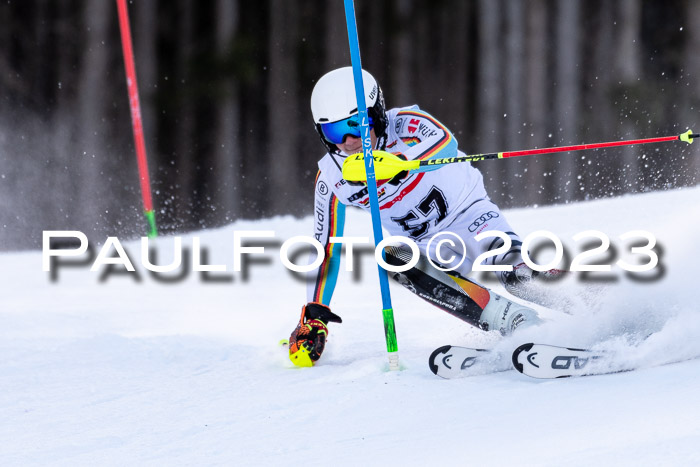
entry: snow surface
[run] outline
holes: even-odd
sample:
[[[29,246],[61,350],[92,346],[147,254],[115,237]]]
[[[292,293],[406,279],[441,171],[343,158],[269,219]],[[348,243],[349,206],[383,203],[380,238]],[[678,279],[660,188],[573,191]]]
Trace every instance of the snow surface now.
[[[570,315],[543,309],[547,324],[506,340],[477,330],[434,308],[392,282],[392,293],[403,372],[388,372],[375,263],[365,254],[359,281],[342,269],[332,306],[345,322],[331,325],[328,348],[318,366],[308,369],[294,369],[278,342],[292,331],[305,298],[305,286],[282,267],[276,246],[266,245],[267,264],[252,264],[247,280],[233,271],[233,230],[275,230],[277,244],[295,235],[310,235],[313,219],[282,218],[237,224],[182,237],[188,248],[195,234],[209,253],[208,263],[225,265],[233,281],[205,282],[194,273],[171,285],[151,278],[139,263],[139,242],[125,243],[142,281],[125,274],[109,275],[104,282],[86,266],[60,269],[55,283],[42,271],[39,251],[0,255],[2,291],[0,310],[0,465],[279,465],[283,462],[306,465],[587,465],[700,465],[700,322],[696,268],[698,252],[700,189],[696,188],[552,207],[508,211],[509,221],[523,235],[544,228],[556,233],[574,254],[578,247],[571,237],[591,228],[607,233],[621,258],[628,246],[616,237],[627,231],[643,229],[655,234],[661,247],[661,278],[639,283],[615,266],[592,303],[577,302]],[[510,349],[529,340],[571,346],[594,346],[616,352],[618,367],[637,370],[596,377],[548,381],[531,379],[511,370],[455,380],[442,380],[428,371],[427,358],[435,347],[450,344]],[[348,215],[346,235],[371,236],[369,216],[353,210]],[[172,258],[173,238],[158,239],[159,265]],[[575,298],[581,284],[575,280],[566,286]]]

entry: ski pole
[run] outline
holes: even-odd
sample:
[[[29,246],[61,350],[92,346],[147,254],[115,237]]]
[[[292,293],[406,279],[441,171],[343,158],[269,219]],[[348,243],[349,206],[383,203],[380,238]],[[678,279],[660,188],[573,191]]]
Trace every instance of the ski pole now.
[[[373,188],[369,189],[370,209],[375,243],[378,247],[383,238],[375,174],[372,162],[372,151],[364,89],[358,35],[353,0],[344,0],[345,12],[357,103],[358,114],[361,125],[360,131],[362,135],[363,151],[368,157],[364,158],[360,154],[360,165],[358,169],[362,171],[363,180],[368,180],[368,185]],[[379,278],[382,298],[383,318],[387,351],[389,355],[389,370],[399,370],[398,351],[393,312],[389,288],[387,271],[378,265]]]
[[[395,155],[384,151],[374,151],[373,155],[375,175],[377,179],[384,180],[392,178],[402,171],[414,171],[421,172],[433,166],[465,162],[474,162],[493,159],[500,159],[541,154],[556,153],[621,146],[625,146],[672,141],[683,141],[691,145],[694,138],[700,138],[700,135],[689,130],[679,135],[632,140],[585,144],[577,145],[492,153],[470,155],[447,158],[422,160],[412,160],[408,161],[401,159]],[[346,158],[342,167],[343,178],[349,181],[365,181],[363,154],[355,154]]]
[[[157,236],[157,227],[152,202],[151,189],[148,170],[139,99],[131,37],[126,0],[116,0],[117,4],[123,51],[126,77],[132,122],[132,127],[137,159],[144,213],[148,226],[147,235],[152,238]]]

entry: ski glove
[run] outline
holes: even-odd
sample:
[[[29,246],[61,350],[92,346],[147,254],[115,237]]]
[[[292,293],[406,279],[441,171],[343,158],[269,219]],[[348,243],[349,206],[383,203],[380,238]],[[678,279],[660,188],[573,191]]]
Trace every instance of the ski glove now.
[[[312,366],[320,357],[324,349],[326,340],[328,333],[327,324],[330,322],[342,323],[342,319],[331,311],[328,306],[316,302],[312,302],[303,306],[300,320],[298,325],[291,335],[289,342],[289,350],[290,360],[297,366],[307,367]]]

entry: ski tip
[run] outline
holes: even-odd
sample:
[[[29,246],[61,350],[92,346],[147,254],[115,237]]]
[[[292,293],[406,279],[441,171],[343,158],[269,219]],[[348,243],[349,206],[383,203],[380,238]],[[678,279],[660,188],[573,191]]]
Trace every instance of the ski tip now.
[[[534,343],[527,343],[521,345],[514,350],[512,356],[512,360],[513,366],[519,373],[523,373],[524,369],[523,364],[519,362],[519,355],[523,352],[527,352],[533,347]]]
[[[435,363],[435,361],[438,356],[439,355],[447,353],[451,349],[452,345],[445,345],[434,350],[431,354],[429,358],[429,367],[432,373],[436,375],[438,374],[438,367]]]
[[[288,346],[289,344],[289,340],[287,339],[281,339],[278,344],[278,345],[283,346]]]

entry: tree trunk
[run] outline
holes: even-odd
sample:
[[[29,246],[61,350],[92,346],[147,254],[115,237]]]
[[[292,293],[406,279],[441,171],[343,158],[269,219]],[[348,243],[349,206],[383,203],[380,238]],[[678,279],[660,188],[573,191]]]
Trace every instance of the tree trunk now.
[[[557,2],[558,11],[556,29],[556,67],[555,72],[556,80],[554,92],[554,116],[556,124],[556,131],[555,136],[557,144],[572,144],[579,141],[578,126],[580,111],[580,95],[579,76],[582,72],[580,65],[580,49],[579,32],[580,0],[569,0],[564,2]],[[578,195],[575,191],[579,154],[563,154],[559,156],[559,160],[557,180],[558,184],[558,194],[565,201],[572,201]]]
[[[640,90],[639,79],[641,75],[640,50],[641,36],[641,3],[637,0],[620,0],[617,5],[620,10],[618,17],[620,22],[618,26],[619,30],[619,35],[616,41],[615,55],[613,59],[615,74],[620,85],[620,89],[618,105],[621,113],[620,117],[622,137],[626,139],[635,139],[639,135],[637,127],[640,123],[638,117],[638,94]],[[633,192],[643,187],[643,181],[641,180],[640,159],[641,152],[639,147],[628,146],[621,148],[618,154],[622,159],[623,163],[624,182],[626,187],[625,192]]]
[[[690,1],[687,5],[687,25],[686,33],[688,37],[685,49],[686,79],[688,85],[683,94],[688,99],[684,107],[684,125],[691,125],[691,129],[696,133],[700,133],[700,58],[697,53],[700,49],[700,1]],[[691,162],[689,166],[691,174],[688,181],[691,185],[700,183],[700,159],[696,149],[685,148],[685,153],[689,155]],[[682,126],[681,130],[686,131],[686,126]],[[694,144],[700,144],[700,140],[696,140]]]
[[[469,137],[469,107],[473,106],[473,102],[468,102],[468,88],[470,84],[468,70],[471,52],[469,48],[469,28],[470,14],[468,2],[458,2],[450,8],[445,8],[442,13],[444,27],[441,31],[441,66],[447,71],[436,78],[444,80],[445,86],[440,92],[440,97],[444,102],[445,116],[438,116],[450,129],[458,140],[460,148],[464,151],[469,151],[471,141]]]
[[[222,207],[225,221],[229,222],[236,219],[240,211],[239,205],[242,201],[242,193],[240,189],[241,177],[239,162],[241,158],[241,152],[238,146],[239,140],[238,136],[240,123],[238,110],[239,104],[237,96],[238,88],[235,81],[227,82],[222,91],[223,94],[219,104],[216,120],[217,124],[214,164],[218,187],[216,205]],[[225,62],[229,62],[232,51],[233,42],[238,26],[238,2],[230,0],[217,0],[216,44],[219,60]]]
[[[158,20],[157,1],[135,1],[131,10],[133,11],[132,22],[134,26],[134,50],[140,99],[142,120],[145,142],[147,149],[151,150],[155,149],[155,145],[151,143],[155,140],[157,115],[154,99],[154,92],[158,82],[158,57],[156,47],[156,30],[154,26]]]
[[[479,152],[499,151],[499,131],[502,120],[499,116],[503,109],[500,86],[502,73],[501,63],[502,59],[499,48],[500,26],[500,0],[479,0],[477,9],[478,15],[478,58],[477,81],[477,136]],[[490,196],[498,203],[507,198],[507,193],[502,183],[503,178],[501,174],[502,168],[497,164],[501,161],[493,161],[488,163],[483,163],[479,165],[484,175],[484,180]]]
[[[325,23],[325,31],[324,42],[326,46],[324,49],[324,67],[322,72],[319,76],[315,77],[315,82],[325,73],[334,69],[350,65],[350,59],[348,43],[348,36],[345,27],[345,19],[344,10],[338,2],[323,2],[325,5],[325,15],[323,19]]]
[[[414,104],[411,99],[414,94],[411,89],[412,84],[411,79],[413,67],[414,53],[412,41],[412,30],[406,25],[410,24],[410,19],[413,13],[414,4],[413,0],[397,0],[395,14],[397,18],[397,29],[392,32],[394,40],[394,53],[391,57],[390,71],[385,91],[389,97],[393,97],[393,102],[388,102],[389,107],[396,107]]]
[[[523,134],[524,130],[523,123],[525,119],[523,112],[524,91],[523,87],[524,79],[525,37],[525,4],[519,0],[507,0],[505,6],[505,60],[507,64],[503,79],[504,83],[503,136],[501,143],[501,148],[523,148]],[[511,161],[508,165],[505,183],[514,191],[519,192],[518,201],[527,204],[535,203],[535,188],[526,184],[525,178],[529,172],[529,168],[535,163],[532,159],[520,159]]]
[[[520,0],[508,0],[506,7],[506,61],[508,65],[505,77],[505,96],[506,110],[505,127],[506,137],[504,142],[508,147],[517,148],[523,147],[523,123],[525,119],[523,113],[524,90],[523,85],[524,80],[525,36],[524,24],[526,19],[524,3]]]
[[[296,47],[295,43],[298,7],[286,0],[272,0],[270,11],[269,77],[268,108],[267,120],[270,130],[269,138],[270,150],[268,167],[270,194],[270,209],[276,214],[287,212],[294,202],[288,189],[291,175],[297,172],[295,165],[298,133],[297,120],[292,117],[297,112],[297,95],[296,78],[297,74]]]
[[[591,130],[589,136],[597,140],[606,140],[613,137],[612,133],[616,120],[613,113],[614,107],[611,103],[612,87],[614,87],[614,76],[609,69],[616,43],[614,32],[616,25],[615,4],[610,1],[603,1],[595,11],[597,19],[597,25],[594,31],[594,38],[591,53],[592,73],[588,76],[588,80],[591,84],[590,97],[590,109],[587,114]]]
[[[56,83],[55,105],[49,121],[51,146],[54,150],[53,157],[48,161],[49,170],[55,170],[54,175],[46,180],[46,188],[55,206],[60,206],[59,211],[63,213],[67,225],[79,216],[80,209],[79,196],[79,185],[71,181],[75,169],[76,161],[82,158],[77,141],[79,133],[74,122],[77,108],[76,96],[80,95],[79,77],[85,70],[76,66],[80,61],[81,57],[75,44],[84,42],[82,33],[78,37],[58,32],[56,40],[57,65],[54,76]],[[83,16],[81,11],[58,7],[54,22],[57,31],[70,31]]]
[[[108,73],[108,62],[109,56],[107,46],[110,42],[108,34],[110,22],[115,18],[114,3],[101,0],[87,0],[83,13],[83,22],[87,29],[87,33],[83,47],[84,53],[80,67],[78,116],[73,130],[78,140],[77,150],[72,155],[75,172],[72,176],[74,180],[80,180],[77,204],[79,216],[76,223],[85,234],[93,238],[104,234],[104,210],[110,195],[105,185],[103,167],[109,164],[106,140],[107,130],[104,104],[109,101],[104,80]]]
[[[544,0],[533,0],[528,3],[527,16],[527,24],[525,86],[526,91],[525,106],[526,133],[523,141],[528,148],[544,147],[547,141],[547,121],[549,114],[547,103],[548,73],[547,9]],[[533,157],[528,166],[528,173],[526,177],[528,188],[528,199],[530,203],[541,203],[552,196],[552,186],[547,186],[550,179],[544,176],[548,169],[548,159],[544,157]]]
[[[593,39],[587,43],[590,48],[589,67],[586,71],[586,82],[591,84],[587,92],[586,113],[587,128],[586,139],[593,141],[609,141],[621,136],[618,132],[617,108],[615,95],[618,87],[615,74],[610,68],[614,58],[617,41],[615,32],[617,28],[618,20],[616,9],[616,3],[609,0],[604,0],[591,6],[591,13],[595,19],[595,27],[589,32]],[[586,160],[591,162],[586,169],[579,184],[584,198],[606,196],[622,189],[619,178],[622,166],[621,158],[608,157],[608,151],[585,152]]]
[[[176,198],[175,205],[174,220],[178,223],[177,228],[190,228],[190,222],[195,220],[200,194],[196,189],[197,171],[199,170],[198,155],[195,149],[195,107],[191,93],[193,84],[190,74],[190,62],[193,56],[194,30],[193,20],[194,0],[178,0],[177,23],[177,42],[179,49],[174,87],[177,94],[173,98],[180,100],[180,105],[177,111],[175,135],[175,177],[177,181],[172,189]]]

